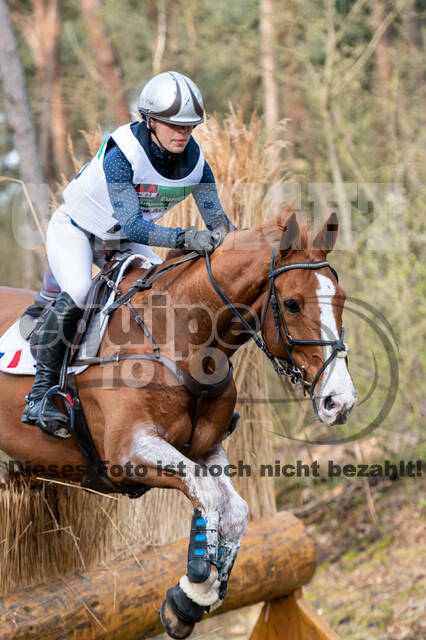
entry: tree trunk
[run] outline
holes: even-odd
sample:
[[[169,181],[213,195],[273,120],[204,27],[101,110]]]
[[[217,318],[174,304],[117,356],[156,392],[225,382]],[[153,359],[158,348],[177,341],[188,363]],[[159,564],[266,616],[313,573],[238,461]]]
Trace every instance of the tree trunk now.
[[[379,41],[375,50],[375,69],[378,92],[382,100],[386,103],[391,99],[391,93],[392,67],[390,55],[390,26]],[[372,25],[375,31],[382,23],[386,16],[387,0],[372,3],[372,11],[371,15]]]
[[[88,572],[71,575],[64,579],[6,595],[0,601],[0,616],[3,621],[0,631],[0,640],[29,640],[34,637],[49,640],[76,636],[82,638],[113,638],[117,640],[135,640],[154,636],[162,631],[158,610],[167,589],[173,586],[186,569],[188,540],[186,539],[164,546],[151,548],[138,556],[112,562]],[[229,584],[229,592],[215,615],[260,602],[282,597],[309,582],[314,574],[317,560],[314,542],[304,530],[302,522],[288,512],[281,512],[272,518],[264,518],[248,524]]]
[[[2,80],[4,104],[7,118],[12,130],[14,145],[20,156],[20,176],[26,185],[38,216],[42,223],[46,224],[49,217],[49,205],[48,192],[40,162],[40,157],[35,134],[22,66],[11,22],[9,9],[5,0],[0,0],[0,39],[2,43],[0,50],[0,72]],[[31,286],[36,279],[37,259],[35,253],[29,250],[29,246],[36,246],[41,244],[39,233],[29,233],[30,239],[27,236],[25,249],[22,255],[22,280],[27,286]],[[27,227],[33,231],[33,224],[29,223]]]
[[[52,139],[53,135],[52,124],[53,99],[55,74],[59,52],[58,42],[61,28],[60,5],[60,0],[49,0],[48,5],[42,4],[42,11],[38,11],[41,16],[39,37],[40,37],[43,53],[38,69],[40,83],[39,87],[42,88],[42,96],[40,104],[40,150],[43,169],[51,185],[56,177],[55,163],[52,156]],[[33,0],[33,6],[41,4],[39,0]]]
[[[51,140],[53,156],[55,164],[56,173],[58,177],[65,176],[65,178],[70,179],[73,173],[73,168],[67,143],[67,138],[69,131],[65,114],[64,109],[62,86],[61,67],[58,55],[55,64],[53,82],[51,118],[51,132],[52,140]]]
[[[421,16],[417,13],[415,0],[408,0],[401,13],[406,59],[410,61],[407,82],[409,91],[399,91],[397,96],[398,102],[398,123],[401,134],[401,145],[404,161],[400,166],[400,171],[396,181],[406,179],[409,188],[415,192],[422,183],[422,171],[423,163],[420,144],[418,162],[413,158],[412,153],[414,145],[414,140],[423,134],[426,123],[426,116],[424,107],[426,95],[426,70],[424,64],[425,55],[423,35],[421,25]]]
[[[307,130],[311,129],[311,120],[306,102],[305,89],[296,78],[300,69],[300,63],[293,53],[294,45],[292,26],[295,22],[296,12],[293,0],[287,0],[283,5],[280,16],[276,38],[278,46],[283,50],[284,65],[284,74],[280,78],[280,103],[282,107],[282,116],[288,119],[286,137],[290,143],[286,151],[286,156],[290,161],[298,160],[306,154],[311,164],[311,175],[314,171],[313,160],[318,155],[315,148],[314,139],[311,130],[306,136]],[[308,152],[298,148],[302,141],[300,137],[302,130],[305,134],[303,142]],[[306,41],[306,33],[303,37]]]
[[[36,85],[38,92],[39,117],[40,125],[40,152],[42,165],[47,181],[51,186],[63,174],[67,176],[71,174],[71,162],[66,143],[67,129],[63,107],[60,71],[61,0],[31,0],[32,8],[31,16],[14,9],[12,16],[23,34],[32,53],[37,72]]]
[[[279,120],[278,88],[276,78],[275,51],[275,37],[273,8],[274,0],[260,0],[260,50],[262,81],[264,118],[267,134],[267,140],[273,143],[277,136],[276,126]],[[283,208],[283,190],[281,182],[277,181],[270,188],[270,202],[272,215],[277,213]],[[273,144],[267,148],[267,165],[273,170],[279,164],[281,149]]]
[[[121,70],[117,54],[113,46],[107,26],[104,21],[101,14],[101,4],[100,0],[79,0],[80,7],[86,24],[87,32],[96,61],[98,71],[102,77],[105,85],[107,95],[107,99],[113,119],[116,125],[124,124],[130,120],[130,113],[124,89]]]
[[[419,114],[421,121],[422,125],[425,119],[424,115],[424,111],[421,107],[425,93],[426,75],[424,64],[424,56],[425,56],[423,35],[422,33],[420,16],[416,13],[415,0],[409,0],[401,11],[404,37],[406,41],[408,50],[408,54],[413,71],[413,76],[412,80],[414,88],[419,97]]]
[[[167,27],[166,0],[159,0],[157,4],[157,33],[154,45],[153,56],[153,75],[156,75],[162,71],[162,63],[166,45]]]
[[[394,132],[394,102],[392,94],[392,75],[393,73],[391,55],[392,48],[391,33],[392,26],[389,26],[383,34],[374,52],[375,71],[374,76],[374,90],[378,103],[375,113],[376,129],[379,134],[376,145],[376,161],[383,166],[388,166],[393,162],[390,156]],[[385,19],[390,10],[388,6],[388,0],[379,0],[381,1],[372,3],[371,18],[371,22],[374,32],[378,29]]]
[[[277,123],[279,119],[278,90],[276,79],[275,50],[275,40],[273,18],[273,0],[261,0],[260,5],[260,25],[261,47],[261,60],[262,78],[263,96],[264,116],[266,126],[269,132]]]

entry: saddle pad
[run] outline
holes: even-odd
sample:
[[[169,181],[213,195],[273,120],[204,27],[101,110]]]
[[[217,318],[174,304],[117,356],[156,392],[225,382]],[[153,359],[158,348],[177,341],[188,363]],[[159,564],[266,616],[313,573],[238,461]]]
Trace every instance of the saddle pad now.
[[[36,363],[30,349],[30,344],[28,338],[34,325],[35,319],[25,315],[11,326],[0,338],[0,372],[17,375],[34,375]],[[93,316],[83,341],[77,354],[78,360],[96,356],[108,324],[109,316],[102,312],[115,300],[115,292],[112,290],[102,310]],[[123,263],[115,280],[116,286],[120,283],[126,271],[133,262],[138,261],[137,266],[144,269],[150,268],[151,263],[144,255],[131,254]],[[89,365],[77,367],[70,366],[68,371],[78,374],[87,369]]]

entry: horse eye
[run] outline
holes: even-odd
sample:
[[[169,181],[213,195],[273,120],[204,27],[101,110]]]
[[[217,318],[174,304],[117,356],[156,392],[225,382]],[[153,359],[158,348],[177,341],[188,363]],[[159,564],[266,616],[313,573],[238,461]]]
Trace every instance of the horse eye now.
[[[293,299],[289,299],[284,301],[284,305],[285,309],[291,313],[299,313],[300,311],[300,307],[297,301]]]

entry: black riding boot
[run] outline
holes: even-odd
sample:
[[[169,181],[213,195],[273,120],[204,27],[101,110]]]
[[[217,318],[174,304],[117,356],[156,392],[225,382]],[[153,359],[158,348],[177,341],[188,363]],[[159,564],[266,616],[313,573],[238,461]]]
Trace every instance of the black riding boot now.
[[[58,384],[60,371],[67,345],[72,339],[75,333],[78,321],[82,315],[82,310],[76,306],[70,295],[65,292],[61,292],[52,308],[48,314],[39,336],[35,379],[31,391],[26,397],[26,405],[20,421],[31,424],[37,424],[42,400],[46,392],[53,386]],[[42,429],[53,435],[64,438],[71,437],[68,428],[68,417],[58,409],[52,397],[48,396],[43,415],[46,427]]]

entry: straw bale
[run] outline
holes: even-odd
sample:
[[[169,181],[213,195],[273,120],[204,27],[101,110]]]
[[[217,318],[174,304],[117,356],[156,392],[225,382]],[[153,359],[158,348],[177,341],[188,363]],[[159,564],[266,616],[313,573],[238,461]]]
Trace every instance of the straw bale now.
[[[0,488],[0,592],[4,593],[98,565],[139,553],[149,544],[160,545],[188,535],[191,510],[190,502],[177,491],[154,489],[142,498],[133,501],[123,497],[105,497],[87,493],[75,485],[65,486],[38,480],[13,479],[6,488]],[[261,120],[255,115],[246,126],[242,114],[232,112],[222,125],[212,117],[195,131],[195,136],[202,146],[204,154],[215,174],[222,203],[229,217],[239,228],[250,227],[276,212],[268,204],[268,187],[284,172],[278,159],[272,166],[262,134]],[[267,517],[275,513],[273,478],[259,478],[258,467],[272,460],[271,445],[271,412],[266,401],[267,389],[264,358],[252,345],[247,345],[240,350],[235,359],[236,382],[242,401],[237,407],[242,417],[237,430],[225,445],[231,462],[235,463],[240,459],[251,466],[252,476],[233,479],[236,489],[249,503],[252,517]],[[184,227],[192,225],[202,226],[193,198],[188,198],[164,218],[161,223]],[[87,143],[91,147],[90,136],[86,136]]]

